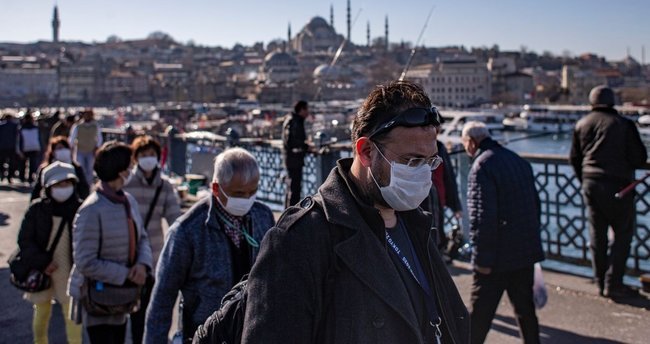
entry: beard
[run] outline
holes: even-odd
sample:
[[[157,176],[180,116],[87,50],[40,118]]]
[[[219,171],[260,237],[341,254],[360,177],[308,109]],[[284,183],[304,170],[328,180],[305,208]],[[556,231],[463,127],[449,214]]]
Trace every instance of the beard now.
[[[377,204],[381,206],[391,208],[385,201],[377,184],[383,187],[388,185],[390,181],[390,168],[381,157],[377,156],[372,162],[368,172],[365,188],[368,200],[371,205]]]

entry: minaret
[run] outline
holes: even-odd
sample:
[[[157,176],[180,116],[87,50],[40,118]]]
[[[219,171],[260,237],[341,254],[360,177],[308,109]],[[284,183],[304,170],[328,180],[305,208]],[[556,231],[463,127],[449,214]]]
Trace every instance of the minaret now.
[[[287,39],[288,42],[291,42],[292,38],[291,25],[290,21],[288,24]]]
[[[58,6],[55,5],[53,15],[52,23],[53,37],[53,42],[58,44],[59,40],[59,34],[60,22],[58,12]]]
[[[333,4],[331,4],[330,7],[330,25],[333,29],[334,27],[334,15]]]
[[[348,0],[347,3],[347,39],[350,43],[351,39],[351,9],[350,0]]]
[[[646,63],[645,60],[646,56],[645,55],[645,45],[642,45],[642,52],[641,56],[642,62],[642,66],[644,67]]]
[[[369,20],[367,23],[367,46],[370,47],[371,43],[370,25],[370,24]]]
[[[287,39],[286,47],[285,51],[291,51],[292,43],[291,45],[292,38],[291,25],[290,21],[288,24]]]
[[[388,17],[386,14],[385,21],[385,48],[387,52],[389,48],[389,26]]]

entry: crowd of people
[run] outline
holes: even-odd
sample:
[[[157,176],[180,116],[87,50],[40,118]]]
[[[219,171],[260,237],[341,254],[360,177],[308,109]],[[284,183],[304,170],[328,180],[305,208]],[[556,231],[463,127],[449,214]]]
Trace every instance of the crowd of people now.
[[[178,294],[183,304],[178,336],[184,342],[209,343],[220,339],[222,297],[241,280],[247,280],[244,313],[240,314],[239,340],[244,343],[484,343],[503,292],[510,296],[524,343],[539,343],[539,328],[533,292],[534,264],[545,259],[541,243],[541,206],[530,163],[492,139],[484,123],[468,122],[462,132],[462,145],[473,161],[468,177],[467,203],[473,272],[470,313],[463,302],[446,266],[444,224],[445,207],[461,219],[463,211],[449,157],[437,137],[443,118],[418,84],[399,80],[374,88],[358,111],[352,126],[353,157],[340,160],[315,195],[301,196],[302,161],[308,148],[303,121],[310,114],[307,102],[299,101],[283,125],[284,159],[288,170],[286,208],[277,222],[268,206],[256,200],[261,173],[254,155],[242,148],[228,148],[216,157],[209,194],[183,213],[177,192],[162,171],[160,142],[148,135],[136,136],[129,145],[114,141],[104,143],[91,111],[84,111],[79,122],[68,116],[51,126],[51,138],[42,145],[38,128],[28,113],[20,125],[6,115],[0,128],[2,177],[35,180],[30,205],[24,217],[18,239],[21,256],[52,279],[48,288],[24,294],[34,304],[33,329],[35,343],[47,343],[47,331],[53,300],[61,304],[65,314],[68,343],[81,343],[84,331],[91,343],[125,343],[129,318],[132,343],[167,343]],[[630,172],[648,157],[628,123],[615,112],[609,91],[597,90],[592,100],[595,112],[577,125],[571,157],[589,208],[594,266],[601,293],[613,298],[634,294],[620,280],[629,249],[630,219],[629,198],[623,206],[604,209],[614,201],[599,195],[619,188],[634,177]],[[612,259],[607,257],[605,228],[612,224],[616,234]],[[614,149],[626,164],[613,166],[605,159]],[[603,138],[593,133],[600,128],[618,137]],[[15,165],[22,159],[29,164],[29,175]],[[604,159],[598,163],[588,156]]]

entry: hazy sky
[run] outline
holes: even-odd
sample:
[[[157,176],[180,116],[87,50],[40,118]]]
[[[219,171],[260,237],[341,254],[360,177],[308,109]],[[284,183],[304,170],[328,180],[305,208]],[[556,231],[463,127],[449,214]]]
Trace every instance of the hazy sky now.
[[[511,49],[518,50],[522,46],[540,53],[547,50],[559,55],[565,50],[575,54],[593,52],[611,59],[623,59],[629,46],[633,57],[640,60],[642,45],[647,46],[650,61],[650,0],[492,0],[452,0],[436,1],[414,0],[352,0],[352,18],[362,8],[358,21],[352,31],[352,41],[358,44],[366,44],[366,23],[370,21],[372,37],[383,35],[385,14],[390,18],[390,42],[415,41],[431,6],[436,6],[423,40],[426,46],[463,45],[467,47],[499,45],[502,50]],[[64,40],[101,41],[114,34],[124,39],[142,38],[157,30],[166,32],[179,41],[186,42],[191,39],[198,44],[231,47],[238,42],[246,44],[286,37],[287,25],[290,21],[294,35],[314,16],[319,15],[329,21],[330,4],[334,5],[335,27],[339,33],[346,33],[346,0],[233,0],[58,0],[61,22],[60,37]],[[0,41],[25,42],[51,39],[51,22],[54,0],[0,0]]]

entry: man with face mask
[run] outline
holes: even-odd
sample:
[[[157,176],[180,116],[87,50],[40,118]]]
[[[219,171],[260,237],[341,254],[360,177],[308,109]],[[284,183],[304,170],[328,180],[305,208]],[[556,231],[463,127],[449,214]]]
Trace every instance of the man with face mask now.
[[[352,136],[354,158],[340,160],[315,196],[305,198],[299,205],[287,209],[275,227],[269,231],[262,244],[259,257],[248,279],[248,296],[242,343],[468,343],[469,321],[466,309],[435,246],[431,214],[423,212],[418,206],[427,196],[431,186],[431,173],[440,163],[436,145],[436,127],[438,123],[438,113],[421,87],[411,82],[393,82],[373,89],[359,110],[353,122]]]
[[[170,229],[156,268],[156,281],[146,318],[145,343],[166,343],[172,317],[172,313],[177,294],[181,291],[183,299],[183,340],[191,340],[198,326],[219,308],[222,296],[249,271],[257,255],[259,244],[267,230],[274,225],[273,214],[267,206],[255,200],[260,176],[258,164],[249,152],[241,148],[230,148],[218,155],[215,162],[211,196],[200,201],[176,221]]]
[[[539,343],[539,327],[533,300],[534,264],[545,259],[541,244],[540,202],[531,165],[515,153],[503,147],[491,138],[484,123],[472,121],[465,124],[461,137],[465,150],[474,160],[468,176],[468,210],[470,222],[470,239],[472,247],[472,260],[474,271],[471,301],[472,305],[471,318],[471,343],[483,343],[490,328],[492,320],[502,295],[506,290],[513,306],[520,327],[522,338],[525,343]]]

